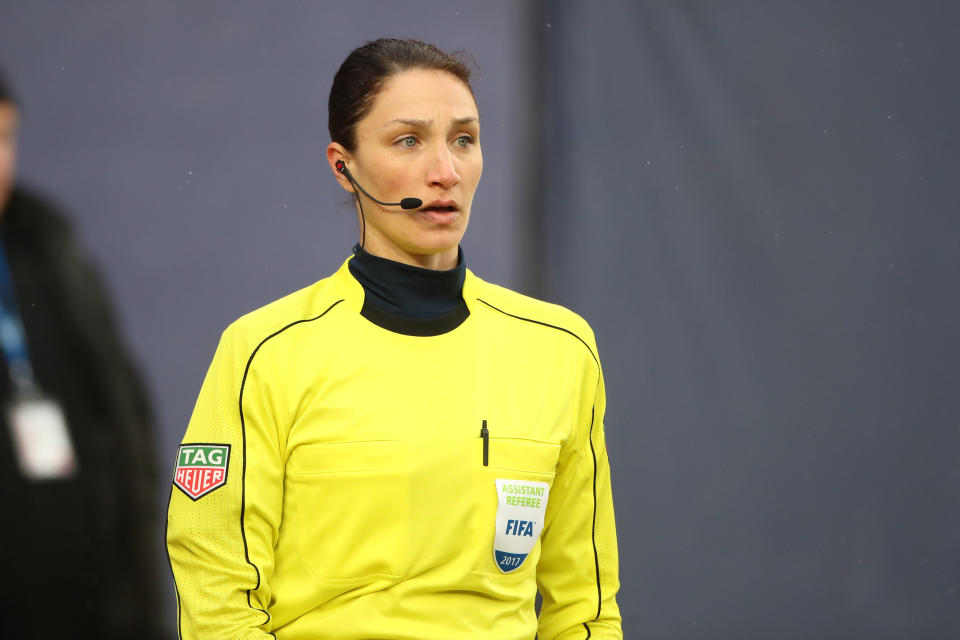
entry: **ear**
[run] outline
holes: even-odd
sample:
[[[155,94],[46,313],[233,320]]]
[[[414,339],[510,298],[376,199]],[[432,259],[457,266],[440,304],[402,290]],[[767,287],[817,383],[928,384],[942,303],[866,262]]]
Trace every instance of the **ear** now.
[[[354,192],[353,186],[350,182],[336,167],[336,163],[341,160],[345,163],[349,163],[351,159],[349,152],[339,143],[335,142],[328,143],[326,151],[326,157],[331,170],[341,187],[345,190],[352,193]]]

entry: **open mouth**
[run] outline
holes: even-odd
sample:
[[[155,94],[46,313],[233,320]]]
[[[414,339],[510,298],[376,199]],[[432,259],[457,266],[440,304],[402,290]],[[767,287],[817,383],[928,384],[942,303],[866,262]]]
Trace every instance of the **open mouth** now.
[[[421,211],[425,212],[442,213],[451,213],[457,211],[457,208],[453,206],[428,206],[421,209]]]

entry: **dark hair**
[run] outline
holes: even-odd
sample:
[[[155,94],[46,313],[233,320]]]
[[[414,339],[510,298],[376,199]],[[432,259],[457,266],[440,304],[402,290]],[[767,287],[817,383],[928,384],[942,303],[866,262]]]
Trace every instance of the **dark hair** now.
[[[376,96],[390,77],[412,69],[423,69],[447,71],[462,81],[472,93],[469,80],[471,71],[461,58],[462,54],[449,54],[428,43],[410,39],[381,38],[354,49],[342,63],[334,78],[328,101],[328,127],[332,141],[340,143],[349,151],[353,151],[356,145],[355,124],[367,114]]]
[[[7,81],[1,69],[0,72],[0,103],[11,103],[15,106],[17,106],[17,100],[11,86]]]

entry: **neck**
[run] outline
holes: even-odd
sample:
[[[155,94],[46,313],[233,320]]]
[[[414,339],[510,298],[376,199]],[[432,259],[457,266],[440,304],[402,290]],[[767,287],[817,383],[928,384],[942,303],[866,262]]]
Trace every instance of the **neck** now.
[[[394,262],[425,269],[442,271],[456,268],[459,262],[461,253],[458,246],[452,247],[436,253],[423,254],[407,252],[392,244],[386,243],[381,244],[373,233],[367,236],[366,241],[362,249],[365,253]]]

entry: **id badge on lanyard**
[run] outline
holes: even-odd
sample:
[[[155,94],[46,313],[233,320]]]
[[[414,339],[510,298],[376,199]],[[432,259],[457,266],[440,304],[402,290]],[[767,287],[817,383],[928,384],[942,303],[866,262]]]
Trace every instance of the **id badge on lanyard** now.
[[[62,409],[57,402],[49,398],[37,394],[17,396],[8,407],[7,418],[15,445],[20,471],[28,478],[35,480],[51,480],[71,477],[77,469],[76,457]]]
[[[0,243],[0,345],[8,369],[13,390],[13,397],[6,409],[8,423],[21,472],[30,480],[52,480],[70,477],[77,470],[77,462],[63,410],[57,402],[41,393],[33,375],[22,322],[17,309],[12,280],[4,251]]]

